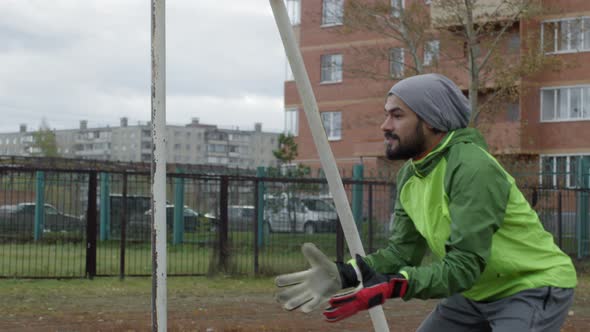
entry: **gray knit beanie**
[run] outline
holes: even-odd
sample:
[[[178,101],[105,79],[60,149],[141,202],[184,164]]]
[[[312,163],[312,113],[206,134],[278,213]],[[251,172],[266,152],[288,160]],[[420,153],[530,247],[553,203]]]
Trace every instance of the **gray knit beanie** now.
[[[446,132],[460,128],[464,128],[468,126],[471,111],[470,104],[468,100],[456,84],[446,77],[439,74],[425,74],[410,77],[402,80],[395,84],[390,90],[388,95],[395,95],[404,101],[405,104],[414,112],[430,125],[439,130]]]

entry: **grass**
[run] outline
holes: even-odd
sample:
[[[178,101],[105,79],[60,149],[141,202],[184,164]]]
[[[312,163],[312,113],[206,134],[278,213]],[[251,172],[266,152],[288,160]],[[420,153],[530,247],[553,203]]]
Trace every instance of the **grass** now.
[[[47,280],[13,279],[4,280],[0,282],[0,312],[9,312],[13,315],[27,314],[48,315],[55,311],[78,310],[87,306],[93,310],[112,310],[112,306],[117,306],[118,301],[138,301],[149,304],[149,300],[151,296],[151,279],[146,277],[135,277],[122,280],[110,277],[90,279]],[[168,298],[174,298],[220,296],[227,294],[237,294],[242,295],[266,293],[271,294],[274,288],[272,278],[235,278],[219,276],[214,278],[200,277],[187,277],[167,278]],[[122,310],[126,310],[125,304],[121,302]]]
[[[70,277],[84,277],[86,269],[86,249],[85,242],[71,239],[68,234],[51,234],[41,241],[35,242],[18,241],[6,239],[0,245],[0,277],[42,277],[47,278]],[[336,259],[336,237],[334,233],[323,233],[310,235],[287,233],[272,233],[266,235],[258,255],[259,273],[269,275],[290,272],[307,267],[307,263],[301,254],[301,245],[305,242],[313,242],[332,259]],[[217,239],[214,231],[200,233],[185,233],[184,243],[175,245],[169,241],[167,253],[168,271],[169,275],[208,275],[216,272],[218,259],[216,252]],[[252,232],[228,232],[229,248],[229,259],[224,272],[240,275],[254,275],[254,237]],[[148,239],[141,242],[127,242],[125,250],[125,275],[151,275],[151,245]],[[97,241],[97,274],[103,276],[118,276],[120,269],[120,242],[117,240]],[[376,247],[384,244],[376,241]],[[345,259],[349,257],[345,248]]]
[[[40,315],[49,314],[57,308],[64,310],[79,308],[93,304],[97,306],[97,310],[102,310],[117,305],[117,299],[125,300],[134,299],[148,303],[151,296],[151,279],[146,277],[132,277],[121,280],[111,277],[89,279],[49,280],[9,279],[0,281],[0,312],[9,312],[13,314],[29,314],[33,312]],[[213,277],[172,277],[167,279],[168,299],[178,298],[234,297],[262,294],[270,296],[275,291],[273,277],[228,277],[220,275]],[[583,315],[590,314],[590,271],[587,270],[590,266],[586,261],[585,266],[579,269],[578,279],[579,283],[576,289],[576,313]]]
[[[84,324],[97,324],[89,313],[103,314],[104,319],[108,321],[115,312],[132,317],[138,312],[149,312],[151,298],[152,282],[150,277],[128,277],[122,280],[114,277],[101,277],[92,279],[76,279],[58,280],[4,279],[0,280],[0,312],[4,313],[4,324],[16,321],[25,322],[31,319],[43,319],[58,325],[70,326],[63,322],[70,322],[82,318]],[[210,277],[201,276],[195,277],[167,277],[167,290],[168,302],[171,312],[184,310],[187,306],[199,309],[202,303],[220,302],[219,307],[223,307],[223,303],[247,303],[254,298],[272,299],[272,294],[276,291],[273,280],[277,274],[274,270],[285,269],[292,272],[302,259],[298,248],[292,250],[284,249],[280,260],[272,263],[267,277],[255,277],[247,276],[231,277],[221,274]],[[576,317],[590,317],[590,260],[576,261],[578,276],[578,285],[576,289],[574,308]],[[191,313],[191,319],[197,319],[201,312]],[[144,245],[137,248],[142,252],[148,248]],[[246,259],[247,253],[239,253],[244,256],[236,259]],[[183,250],[174,248],[175,253]],[[244,307],[244,312],[250,311]]]

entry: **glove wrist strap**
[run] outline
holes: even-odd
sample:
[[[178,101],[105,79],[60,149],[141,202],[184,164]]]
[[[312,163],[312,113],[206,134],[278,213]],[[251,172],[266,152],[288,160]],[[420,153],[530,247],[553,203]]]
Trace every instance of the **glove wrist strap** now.
[[[391,275],[387,276],[390,278],[389,283],[392,291],[390,297],[391,298],[403,297],[405,294],[407,290],[408,286],[408,280],[401,274],[394,274],[396,275]]]
[[[340,275],[342,285],[342,289],[353,287],[355,287],[359,284],[362,279],[359,268],[351,264],[347,263],[337,262],[336,264],[338,268]]]

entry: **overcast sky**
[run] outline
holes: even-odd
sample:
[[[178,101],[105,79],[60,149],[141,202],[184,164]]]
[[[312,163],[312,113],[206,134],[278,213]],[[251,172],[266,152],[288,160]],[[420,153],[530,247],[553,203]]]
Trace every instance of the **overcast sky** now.
[[[0,132],[17,132],[20,123],[27,123],[29,130],[36,130],[44,117],[52,129],[78,128],[80,120],[88,120],[88,127],[118,126],[120,117],[127,116],[130,124],[150,121],[150,0],[0,0]],[[285,76],[285,56],[268,0],[166,0],[167,84],[167,123],[184,125],[196,116],[203,123],[251,130],[255,122],[263,122],[263,130],[277,132],[283,130],[283,83]]]

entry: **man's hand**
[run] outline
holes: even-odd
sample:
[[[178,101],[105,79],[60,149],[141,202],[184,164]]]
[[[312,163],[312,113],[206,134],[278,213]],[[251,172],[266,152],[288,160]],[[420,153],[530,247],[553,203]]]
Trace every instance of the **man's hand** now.
[[[308,313],[327,302],[330,297],[343,288],[343,284],[341,274],[341,267],[331,261],[314,245],[310,243],[305,243],[302,247],[302,252],[312,267],[308,270],[289,274],[281,275],[276,278],[275,282],[278,287],[285,287],[285,289],[277,294],[276,299],[282,304],[285,309],[292,310],[301,307],[301,311]],[[347,269],[353,269],[348,264]]]
[[[361,273],[363,288],[354,292],[334,296],[329,301],[330,307],[325,310],[323,314],[328,322],[335,322],[351,316],[362,310],[366,310],[372,307],[383,304],[386,299],[396,297],[403,297],[408,287],[408,280],[399,274],[393,275],[385,275],[377,273],[365,263],[361,256],[357,254],[356,261]]]

